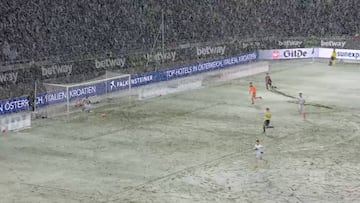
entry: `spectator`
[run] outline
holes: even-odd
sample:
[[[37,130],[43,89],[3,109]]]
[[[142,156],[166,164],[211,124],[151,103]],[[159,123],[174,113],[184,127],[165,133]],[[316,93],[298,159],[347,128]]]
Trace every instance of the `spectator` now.
[[[98,58],[107,57],[110,49],[113,57],[125,53],[135,59],[162,46],[161,36],[164,36],[164,42],[167,47],[177,48],[186,43],[193,44],[216,44],[213,42],[252,42],[245,47],[239,46],[243,50],[251,51],[258,48],[277,48],[276,39],[286,37],[308,37],[347,36],[352,37],[359,33],[360,27],[359,4],[357,0],[339,1],[332,0],[322,1],[291,0],[285,1],[201,1],[193,0],[172,2],[161,0],[129,0],[108,2],[80,0],[67,2],[46,0],[36,1],[11,0],[13,1],[3,1],[0,5],[0,63],[4,64],[34,61],[85,61],[91,58]],[[137,65],[126,68],[129,73],[137,73],[138,69],[150,71],[165,65],[160,63],[145,65],[137,60],[128,63]],[[67,80],[62,77],[62,82],[76,82],[94,77],[90,73],[83,76]],[[7,89],[8,87],[17,88],[24,86],[18,93],[26,94],[29,90],[24,81],[22,85],[9,85],[0,87]],[[92,72],[88,66],[84,65],[76,71],[82,73]],[[15,96],[9,91],[2,91],[0,98]],[[164,24],[164,33],[159,32],[162,24]]]
[[[313,35],[320,36],[346,35],[353,36],[359,29],[360,23],[355,16],[359,16],[359,5],[356,0],[342,1],[299,1],[295,0],[283,1],[236,1],[220,2],[186,1],[172,2],[151,0],[147,1],[116,1],[112,3],[106,3],[90,2],[83,0],[66,3],[47,0],[36,3],[28,1],[15,0],[4,2],[0,8],[1,24],[0,38],[2,47],[1,60],[11,61],[18,60],[38,60],[52,56],[63,56],[66,60],[73,56],[77,59],[83,53],[94,55],[101,53],[105,54],[107,50],[123,50],[127,52],[137,50],[148,50],[152,48],[158,35],[162,19],[162,13],[164,14],[165,38],[167,44],[179,44],[185,41],[195,42],[216,41],[228,38],[260,38],[272,36],[279,37],[301,37]]]

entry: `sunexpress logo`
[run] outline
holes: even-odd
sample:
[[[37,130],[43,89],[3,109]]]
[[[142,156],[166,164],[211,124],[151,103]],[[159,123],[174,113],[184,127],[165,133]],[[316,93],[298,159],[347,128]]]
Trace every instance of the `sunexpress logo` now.
[[[351,59],[360,60],[360,51],[354,52],[356,51],[338,51],[337,53],[337,57],[343,57]]]

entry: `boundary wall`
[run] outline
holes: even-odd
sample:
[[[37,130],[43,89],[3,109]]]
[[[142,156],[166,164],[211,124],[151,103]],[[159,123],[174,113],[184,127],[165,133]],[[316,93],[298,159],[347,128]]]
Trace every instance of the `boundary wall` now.
[[[157,71],[131,75],[131,79],[130,83],[116,82],[120,86],[116,87],[115,86],[113,91],[119,91],[126,88],[131,85],[132,88],[158,82],[172,80],[197,74],[226,68],[232,66],[260,60],[275,60],[298,59],[315,59],[319,58],[324,59],[329,59],[333,49],[329,48],[293,48],[291,49],[282,49],[262,50],[245,54],[214,60],[171,68]],[[5,114],[23,111],[29,109],[29,101],[27,96],[23,96],[0,101],[0,115]],[[41,92],[36,95],[36,106],[40,107],[66,101],[66,94],[62,92],[57,92],[51,93]],[[344,49],[335,49],[337,54],[337,60],[353,62],[360,62],[360,50]],[[91,96],[95,94],[104,94],[105,92],[100,89],[96,92],[92,91],[87,91],[85,90],[93,87],[80,86],[79,88],[73,90],[81,93],[76,96],[82,98],[82,97]],[[113,83],[113,81],[108,81],[106,82]]]
[[[333,49],[329,48],[296,48],[294,49],[280,49],[264,50],[260,50],[259,53],[259,59],[262,60],[276,60],[297,59],[317,59],[315,58],[329,59],[332,53]],[[335,58],[338,60],[346,60],[356,62],[360,62],[360,50],[344,49],[335,49],[337,57]]]
[[[333,50],[332,48],[291,48],[287,49],[281,49],[261,50],[231,57],[224,58],[172,68],[157,71],[131,75],[130,83],[117,82],[116,84],[120,84],[119,87],[114,87],[114,91],[119,91],[127,88],[130,84],[132,88],[164,81],[172,80],[207,72],[224,69],[233,66],[261,60],[266,60],[317,59],[329,59]],[[26,96],[14,98],[0,101],[0,125],[6,125],[6,129],[13,130],[31,125],[31,115],[30,117],[25,113],[29,108],[29,98]],[[67,95],[63,92],[51,92],[49,93],[41,92],[36,95],[36,107],[38,108],[66,101]],[[360,63],[360,50],[348,49],[335,49],[337,56],[337,60],[353,63]],[[96,92],[90,92],[85,90],[92,87],[80,86],[75,91],[82,93],[76,96],[82,98],[83,97],[90,96],[95,94],[99,95],[104,94],[101,89]],[[9,116],[10,113],[24,112],[22,114]],[[114,81],[106,81],[110,83]],[[227,77],[231,77],[229,74]]]
[[[133,88],[153,83],[171,80],[207,72],[227,68],[231,66],[252,62],[258,59],[258,52],[250,52],[252,53],[243,54],[231,57],[208,61],[207,62],[199,63],[161,70],[157,71],[131,75],[130,84],[119,81],[106,80],[105,83],[120,84],[113,87],[112,92],[118,91],[126,89],[130,86]],[[14,98],[0,101],[0,115],[25,111],[29,109],[29,98],[26,96]],[[35,103],[37,108],[40,108],[49,105],[56,104],[67,101],[68,95],[63,91],[47,92],[41,92],[36,95]],[[71,96],[71,99],[89,96],[105,94],[104,88],[97,88],[92,84],[87,86],[80,83],[78,87],[73,87],[72,90],[78,94]]]

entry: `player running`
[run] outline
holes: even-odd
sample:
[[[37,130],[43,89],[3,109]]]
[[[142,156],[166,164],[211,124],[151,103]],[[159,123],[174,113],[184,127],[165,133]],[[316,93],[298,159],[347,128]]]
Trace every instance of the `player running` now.
[[[259,140],[256,140],[256,143],[254,148],[255,152],[256,158],[262,160],[263,148],[263,146],[261,145]]]
[[[303,97],[302,93],[300,92],[298,97],[297,100],[298,106],[298,110],[303,119],[305,119],[305,114],[304,107],[306,102],[304,98]]]
[[[252,83],[251,81],[249,84],[249,93],[251,97],[251,101],[253,105],[255,103],[253,102],[257,99],[262,99],[262,98],[261,96],[257,97],[256,94],[256,88]]]
[[[273,126],[270,126],[270,122],[271,116],[270,109],[268,108],[266,108],[265,117],[265,119],[263,123],[263,132],[265,133],[267,128],[273,128]]]
[[[273,88],[272,83],[271,77],[270,77],[269,73],[266,73],[265,80],[266,89],[269,90],[269,86],[271,89]]]

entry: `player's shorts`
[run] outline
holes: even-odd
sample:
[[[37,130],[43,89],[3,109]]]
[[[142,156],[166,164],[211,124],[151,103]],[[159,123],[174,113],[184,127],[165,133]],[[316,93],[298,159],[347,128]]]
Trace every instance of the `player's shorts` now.
[[[251,97],[254,98],[256,97],[256,92],[251,92]]]
[[[270,120],[265,120],[264,122],[264,126],[267,127],[270,125]]]
[[[299,113],[304,113],[304,105],[299,105],[298,108]]]
[[[262,157],[262,152],[259,150],[257,150],[255,154],[256,154],[256,158],[261,159]]]
[[[84,104],[82,108],[83,111],[90,111],[91,109],[91,105],[89,104]]]
[[[332,55],[330,59],[332,60],[334,60],[337,59],[333,56]]]

